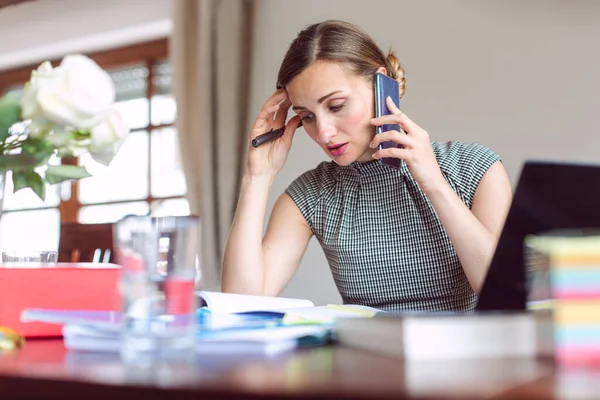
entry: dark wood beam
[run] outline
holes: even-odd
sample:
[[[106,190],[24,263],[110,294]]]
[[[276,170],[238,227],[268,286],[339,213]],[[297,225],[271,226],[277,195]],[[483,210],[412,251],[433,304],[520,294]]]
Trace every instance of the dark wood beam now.
[[[85,54],[94,60],[104,69],[127,65],[131,63],[137,63],[142,60],[159,60],[168,56],[168,39],[164,38],[127,46],[116,49],[96,52]],[[37,68],[41,62],[8,70],[0,71],[0,95],[11,86],[21,84],[29,80],[32,70]],[[60,59],[49,60],[55,66],[60,63]]]

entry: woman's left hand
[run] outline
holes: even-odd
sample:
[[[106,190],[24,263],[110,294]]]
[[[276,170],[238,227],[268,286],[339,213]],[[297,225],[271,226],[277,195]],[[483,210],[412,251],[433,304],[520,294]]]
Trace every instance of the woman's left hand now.
[[[374,126],[379,126],[387,124],[399,124],[404,132],[392,131],[387,131],[380,134],[376,134],[369,147],[376,149],[381,142],[392,141],[401,145],[401,148],[389,148],[376,151],[373,155],[374,159],[387,158],[397,158],[405,161],[411,174],[426,194],[440,185],[446,183],[433,152],[429,135],[425,130],[421,128],[411,120],[402,112],[397,107],[389,96],[386,101],[388,109],[394,114],[387,115],[377,118],[373,118],[370,123]]]

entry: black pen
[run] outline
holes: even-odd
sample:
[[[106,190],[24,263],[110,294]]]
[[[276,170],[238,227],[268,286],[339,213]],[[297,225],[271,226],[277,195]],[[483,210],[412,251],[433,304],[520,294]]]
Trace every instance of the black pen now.
[[[256,137],[251,141],[253,147],[257,147],[263,144],[276,139],[282,136],[285,130],[285,125],[283,127],[267,132]],[[298,128],[302,126],[302,122],[301,121],[297,127]]]

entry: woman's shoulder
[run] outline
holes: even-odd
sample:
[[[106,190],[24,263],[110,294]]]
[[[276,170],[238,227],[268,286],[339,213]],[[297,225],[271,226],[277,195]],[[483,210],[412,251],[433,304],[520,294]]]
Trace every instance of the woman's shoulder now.
[[[450,163],[463,162],[470,162],[481,157],[491,157],[500,161],[501,157],[494,150],[482,144],[475,142],[468,142],[452,141],[440,142],[432,141],[432,147],[435,155],[439,163],[452,162]]]
[[[314,168],[303,173],[299,176],[288,186],[287,191],[289,195],[292,192],[298,196],[303,196],[318,195],[322,192],[323,188],[328,186],[336,181],[339,171],[336,164],[331,161],[323,161]]]
[[[317,206],[323,197],[326,196],[327,188],[333,187],[337,178],[338,170],[333,162],[321,162],[318,166],[305,172],[299,176],[286,188],[285,192],[295,203],[311,228],[314,232],[315,226],[313,223],[313,214]]]
[[[452,187],[463,195],[464,199],[469,206],[471,205],[475,192],[483,176],[492,165],[501,160],[500,155],[488,147],[479,143],[469,142],[449,141],[447,142],[432,142],[432,147],[441,170]]]
[[[467,174],[471,173],[475,170],[483,170],[484,173],[494,162],[501,161],[500,155],[490,148],[482,144],[474,142],[446,141],[448,142],[432,142],[432,148],[439,165],[443,172],[450,174],[454,173]]]

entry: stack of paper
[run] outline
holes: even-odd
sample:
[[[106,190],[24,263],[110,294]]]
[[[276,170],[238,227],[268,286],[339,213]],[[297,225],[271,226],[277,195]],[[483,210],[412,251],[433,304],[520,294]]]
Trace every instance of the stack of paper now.
[[[328,325],[311,324],[307,325],[274,325],[267,320],[261,325],[256,318],[249,319],[249,324],[243,324],[243,316],[239,316],[236,327],[231,317],[212,326],[199,327],[196,347],[197,353],[214,353],[273,354],[303,346],[311,346],[323,344],[328,341],[331,329]],[[32,322],[41,322],[62,324],[65,347],[70,350],[76,350],[106,352],[118,352],[120,341],[120,313],[105,311],[80,311],[31,309],[25,311],[22,316],[22,320]]]
[[[271,355],[309,344],[322,344],[327,340],[328,330],[317,326],[296,326],[283,328],[245,329],[225,331],[217,333],[207,334],[200,333],[196,346],[196,352],[204,354],[209,353],[260,354]],[[70,324],[64,326],[63,330],[65,347],[71,350],[113,352],[118,352],[120,343],[118,332],[99,329],[84,325],[74,325]]]
[[[560,364],[600,364],[600,235],[569,235],[565,232],[562,237],[559,233],[528,239],[528,245],[548,255],[553,307],[554,337],[555,357]]]
[[[329,340],[334,320],[339,317],[352,318],[373,317],[379,310],[368,307],[349,305],[332,305],[315,307],[309,300],[200,291],[196,292],[199,302],[197,316],[198,330],[197,351],[202,352],[272,354],[301,346],[311,346],[323,344]],[[112,311],[100,311],[41,309],[26,309],[21,315],[21,322],[42,322],[63,325],[63,336],[67,349],[111,352],[118,351],[121,313]]]

